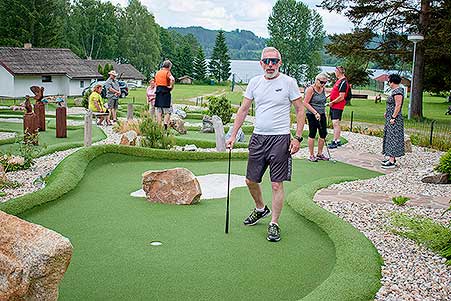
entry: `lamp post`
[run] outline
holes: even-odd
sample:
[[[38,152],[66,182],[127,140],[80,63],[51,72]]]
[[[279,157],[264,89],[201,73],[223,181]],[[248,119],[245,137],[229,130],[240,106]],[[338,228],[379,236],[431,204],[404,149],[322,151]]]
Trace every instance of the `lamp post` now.
[[[413,90],[414,76],[415,65],[416,47],[417,42],[419,42],[425,39],[424,38],[423,35],[419,34],[412,34],[407,37],[409,41],[413,42],[414,44],[413,58],[412,69],[411,82],[410,95],[410,99],[408,107],[408,117],[409,121],[411,119],[412,111]]]

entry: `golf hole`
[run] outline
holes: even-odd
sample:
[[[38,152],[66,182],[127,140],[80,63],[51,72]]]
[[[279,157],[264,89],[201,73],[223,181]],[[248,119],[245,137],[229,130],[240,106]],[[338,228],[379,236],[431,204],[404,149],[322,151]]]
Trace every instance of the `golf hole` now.
[[[154,246],[158,246],[162,245],[162,243],[158,241],[152,241],[151,240],[150,245]]]

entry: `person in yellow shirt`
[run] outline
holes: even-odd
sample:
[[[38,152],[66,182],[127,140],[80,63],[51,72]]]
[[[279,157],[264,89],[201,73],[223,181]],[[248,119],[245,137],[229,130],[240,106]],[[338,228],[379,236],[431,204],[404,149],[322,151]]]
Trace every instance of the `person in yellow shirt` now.
[[[102,86],[101,84],[97,84],[96,86],[95,84],[93,91],[90,95],[89,98],[89,102],[88,109],[94,112],[102,113],[106,113],[106,110],[103,104],[103,101],[101,96]],[[99,120],[98,120],[97,124],[100,125],[102,124],[105,118],[104,116],[99,116]],[[108,114],[106,117],[106,125],[111,125]]]

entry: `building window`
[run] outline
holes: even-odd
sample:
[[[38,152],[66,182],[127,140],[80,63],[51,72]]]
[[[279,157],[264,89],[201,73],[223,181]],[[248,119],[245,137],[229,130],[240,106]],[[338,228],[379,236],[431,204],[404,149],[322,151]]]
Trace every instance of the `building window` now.
[[[84,81],[80,81],[80,88],[84,88]]]
[[[50,76],[44,75],[46,76],[42,76],[42,82],[52,82],[52,77]]]

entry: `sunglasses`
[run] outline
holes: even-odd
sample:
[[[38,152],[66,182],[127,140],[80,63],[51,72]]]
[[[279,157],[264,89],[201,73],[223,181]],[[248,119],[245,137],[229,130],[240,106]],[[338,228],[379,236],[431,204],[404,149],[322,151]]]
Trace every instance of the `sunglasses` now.
[[[320,84],[324,85],[325,83],[326,85],[327,81],[324,81],[318,80]]]
[[[267,65],[269,65],[270,61],[273,65],[277,65],[275,64],[279,63],[280,59],[276,58],[267,58],[263,59],[260,61]]]

